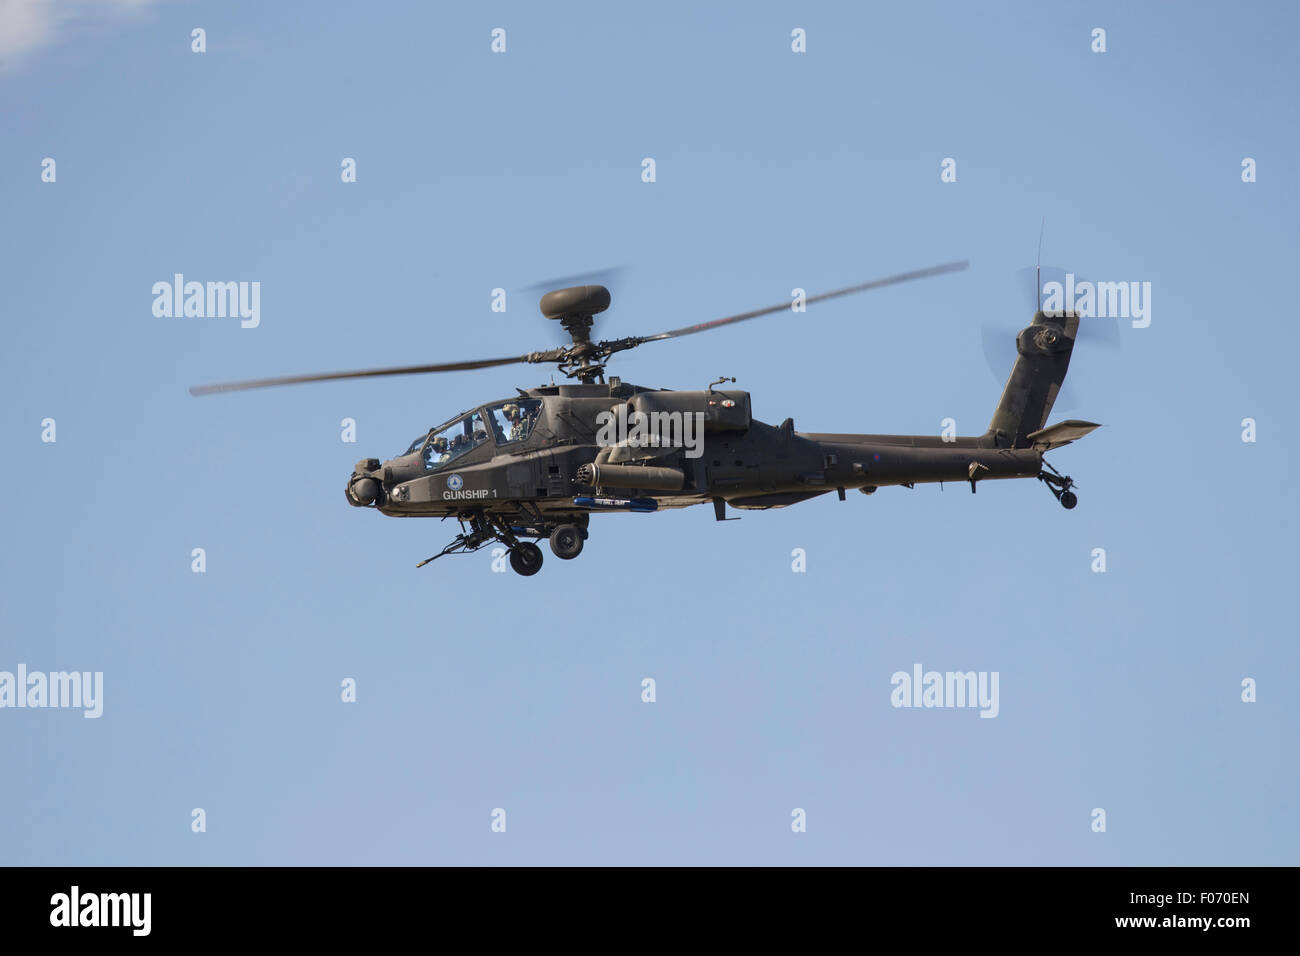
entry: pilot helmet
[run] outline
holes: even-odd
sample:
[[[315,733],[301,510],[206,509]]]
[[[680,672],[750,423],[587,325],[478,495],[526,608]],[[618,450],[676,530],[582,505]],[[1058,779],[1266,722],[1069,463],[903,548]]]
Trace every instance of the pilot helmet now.
[[[508,403],[504,405],[502,410],[506,417],[512,420],[518,419],[520,411],[518,404],[513,403]]]

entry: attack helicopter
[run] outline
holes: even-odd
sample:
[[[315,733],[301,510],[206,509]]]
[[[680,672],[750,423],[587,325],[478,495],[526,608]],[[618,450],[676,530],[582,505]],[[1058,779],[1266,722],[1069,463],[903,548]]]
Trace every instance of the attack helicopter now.
[[[1080,323],[1077,312],[1038,312],[1016,338],[1017,356],[986,433],[970,437],[797,432],[790,417],[775,426],[752,418],[749,392],[723,387],[736,381],[723,377],[696,391],[640,387],[604,374],[610,356],[648,343],[682,337],[791,309],[790,302],[645,336],[592,340],[593,318],[608,309],[612,299],[606,286],[587,284],[553,290],[540,297],[540,312],[561,325],[572,344],[515,356],[446,363],[290,376],[194,387],[194,395],[322,381],[470,370],[520,363],[553,365],[570,383],[518,389],[517,395],[482,404],[418,435],[403,452],[388,460],[358,460],[344,490],[348,504],[390,516],[456,518],[462,530],[448,545],[417,567],[447,555],[474,552],[498,542],[508,549],[511,568],[527,577],[540,571],[544,554],[536,542],[546,538],[555,557],[569,561],[582,553],[593,513],[645,513],[711,503],[717,521],[728,520],[727,509],[756,510],[786,507],[835,491],[841,501],[851,489],[870,495],[882,487],[967,481],[973,494],[984,480],[1037,478],[1067,510],[1076,507],[1075,481],[1050,466],[1043,457],[1101,426],[1077,419],[1046,425],[1067,371]],[[804,298],[805,305],[966,269],[965,260],[907,272]]]

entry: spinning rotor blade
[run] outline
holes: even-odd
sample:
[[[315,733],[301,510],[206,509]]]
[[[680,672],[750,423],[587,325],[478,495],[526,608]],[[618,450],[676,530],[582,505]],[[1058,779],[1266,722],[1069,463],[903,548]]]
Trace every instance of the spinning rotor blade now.
[[[993,323],[985,323],[981,328],[981,343],[986,363],[996,379],[1001,383],[1005,382],[1011,371],[1017,356],[1016,333]]]
[[[927,277],[964,270],[969,267],[969,260],[962,260],[910,272],[902,273],[833,291],[808,297],[804,300],[806,305],[835,298]],[[687,335],[790,309],[791,301],[777,305],[640,338],[642,342],[657,341]]]
[[[578,274],[548,279],[519,288],[517,291],[527,293],[543,293],[562,288],[586,285],[602,285],[613,288],[622,287],[621,279],[628,268],[620,265]]]
[[[513,357],[416,366],[409,366],[289,376],[192,387],[188,390],[195,396],[283,385],[336,380],[479,369],[529,361],[527,356]]]
[[[981,328],[981,338],[984,354],[991,373],[999,383],[1004,383],[1017,356],[1016,343],[1017,328],[1027,324],[1021,316],[1019,321],[985,323]],[[1041,304],[1050,305],[1042,288],[1049,283],[1057,283],[1062,294],[1067,287],[1067,276],[1072,270],[1050,265],[1022,268],[1016,272],[1016,285],[1021,294],[1024,315],[1030,317],[1039,310]],[[1119,322],[1115,317],[1090,315],[1080,319],[1076,340],[1078,345],[1116,349],[1121,345]],[[1054,408],[1058,412],[1076,407],[1080,404],[1071,382],[1067,380],[1061,388]],[[1076,289],[1087,279],[1074,273],[1068,285]],[[1074,303],[1061,303],[1072,308]]]
[[[565,288],[580,286],[597,285],[620,289],[624,287],[623,278],[629,270],[627,266],[619,265],[582,273],[550,278],[518,288],[514,293],[534,296]],[[548,322],[552,346],[565,347],[571,344],[570,335],[558,324]],[[540,304],[535,299],[533,305]]]
[[[1025,291],[1024,303],[1028,315],[1032,316],[1039,308],[1039,301],[1045,299],[1038,282],[1044,285],[1055,282],[1064,290],[1067,283],[1067,274],[1073,270],[1053,266],[1041,266],[1041,280],[1035,268],[1023,268],[1017,272],[1018,286]],[[1081,319],[1077,336],[1078,341],[1114,349],[1120,346],[1120,330],[1118,318],[1110,316],[1098,316],[1094,314]],[[1075,288],[1087,280],[1075,273],[1070,285]],[[1073,308],[1073,303],[1068,303],[1065,308]]]
[[[479,369],[521,363],[557,363],[567,376],[589,382],[603,370],[603,361],[613,354],[648,342],[683,336],[790,309],[791,302],[781,304],[644,337],[634,336],[596,343],[575,339],[572,346],[566,345],[518,356],[448,363],[276,377],[191,387],[190,393],[196,396],[284,385],[350,379]],[[805,305],[873,289],[965,269],[970,265],[963,260],[883,278],[806,298]],[[550,280],[548,286],[559,283],[580,284],[595,278],[608,278],[622,269],[618,268]]]

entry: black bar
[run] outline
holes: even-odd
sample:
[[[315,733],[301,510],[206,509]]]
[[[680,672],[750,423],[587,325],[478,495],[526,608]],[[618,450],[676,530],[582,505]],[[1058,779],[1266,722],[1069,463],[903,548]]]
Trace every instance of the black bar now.
[[[1297,875],[1292,868],[915,868],[571,869],[546,872],[525,868],[87,868],[0,868],[0,922],[6,943],[34,937],[57,943],[60,937],[94,945],[111,937],[210,942],[276,941],[339,943],[348,939],[371,943],[410,937],[451,942],[470,929],[495,946],[514,934],[534,932],[531,946],[548,945],[559,931],[568,939],[590,938],[597,928],[622,929],[629,944],[646,933],[666,946],[700,922],[737,940],[790,932],[823,939],[845,931],[853,941],[911,937],[926,944],[946,940],[983,947],[996,941],[1092,939],[1186,942],[1202,938],[1227,947],[1257,931],[1285,932],[1289,921],[1279,912]],[[117,917],[118,926],[51,925],[71,923],[73,886],[78,898],[77,921]],[[144,894],[148,894],[147,938],[144,916]]]

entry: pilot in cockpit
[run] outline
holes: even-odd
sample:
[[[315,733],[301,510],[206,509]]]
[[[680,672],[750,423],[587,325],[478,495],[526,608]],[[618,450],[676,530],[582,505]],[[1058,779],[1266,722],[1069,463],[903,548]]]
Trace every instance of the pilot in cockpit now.
[[[426,465],[431,468],[446,462],[450,457],[446,438],[442,436],[436,436],[430,443],[426,455]]]
[[[526,424],[518,405],[514,403],[506,403],[501,410],[509,425],[508,441],[518,441],[526,436]]]

